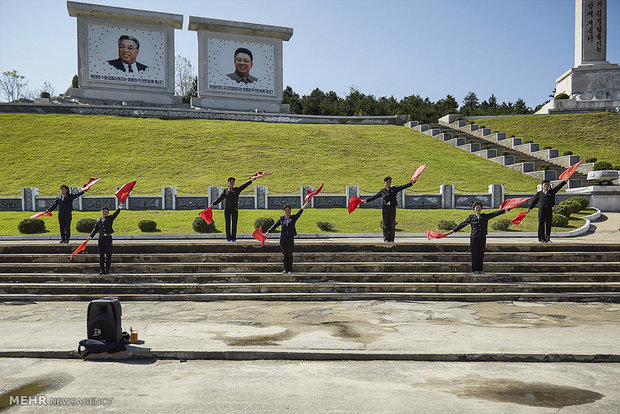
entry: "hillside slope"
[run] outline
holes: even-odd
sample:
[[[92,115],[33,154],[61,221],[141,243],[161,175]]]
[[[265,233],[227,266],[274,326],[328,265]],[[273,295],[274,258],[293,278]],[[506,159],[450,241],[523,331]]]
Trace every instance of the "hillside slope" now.
[[[560,155],[565,151],[571,151],[575,154],[581,156],[583,160],[590,158],[596,158],[600,161],[608,161],[614,166],[620,165],[620,113],[585,113],[577,114],[539,115],[511,117],[475,119],[475,122],[486,127],[498,132],[504,132],[509,136],[513,135],[539,143],[542,148],[549,146],[560,150]]]
[[[114,187],[136,178],[135,194],[159,194],[162,186],[176,186],[181,194],[206,194],[208,185],[225,185],[228,176],[237,176],[239,184],[251,174],[259,170],[274,172],[272,176],[260,179],[258,183],[269,186],[270,193],[298,193],[300,185],[319,185],[325,181],[324,193],[343,193],[346,184],[359,184],[364,192],[374,192],[382,187],[384,176],[391,175],[395,184],[406,183],[419,164],[428,162],[428,168],[411,191],[437,193],[441,184],[455,184],[460,191],[486,192],[489,184],[504,183],[508,191],[531,191],[535,189],[536,180],[448,145],[404,127],[391,126],[300,125],[224,121],[147,119],[101,116],[9,114],[0,114],[0,156],[2,160],[2,173],[0,177],[0,195],[18,195],[20,187],[37,186],[42,195],[57,194],[60,183],[78,187],[91,175],[105,178],[94,187],[91,194],[110,194]]]

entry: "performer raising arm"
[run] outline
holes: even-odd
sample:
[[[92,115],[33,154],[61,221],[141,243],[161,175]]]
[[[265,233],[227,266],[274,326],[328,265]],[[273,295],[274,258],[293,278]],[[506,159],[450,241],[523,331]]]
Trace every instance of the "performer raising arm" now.
[[[213,208],[213,206],[218,204],[225,199],[226,201],[224,211],[226,227],[226,240],[232,242],[236,242],[236,238],[238,215],[238,202],[240,193],[251,184],[253,180],[251,179],[246,182],[239,187],[235,187],[235,177],[228,177],[228,186],[216,200],[212,202],[209,208]]]
[[[91,240],[99,232],[98,246],[100,270],[99,275],[109,274],[112,256],[112,246],[113,223],[123,207],[121,203],[117,210],[110,216],[108,207],[102,207],[101,212],[102,216],[98,218],[92,231],[87,240]]]
[[[540,205],[538,211],[539,222],[538,227],[538,239],[540,243],[551,243],[550,238],[552,222],[552,209],[555,204],[555,195],[567,182],[567,180],[563,180],[560,184],[550,189],[550,180],[542,180],[542,191],[538,191],[531,202],[527,212],[529,213],[540,201]]]
[[[269,238],[269,233],[273,231],[281,225],[282,229],[280,236],[280,243],[282,251],[284,270],[282,273],[291,273],[293,270],[293,262],[294,238],[297,234],[295,224],[305,209],[308,205],[310,201],[307,201],[295,215],[291,217],[291,209],[290,205],[285,205],[283,208],[284,216],[281,216],[263,235]]]
[[[397,186],[391,186],[391,177],[387,175],[384,179],[385,187],[381,189],[378,193],[362,201],[362,203],[369,202],[381,197],[382,199],[382,211],[383,233],[384,242],[394,242],[395,235],[396,215],[396,208],[398,204],[397,199],[397,194],[401,191],[412,186],[415,180],[403,185]]]
[[[489,220],[500,215],[505,213],[507,211],[511,211],[509,207],[505,209],[501,209],[491,213],[482,213],[482,203],[478,201],[475,201],[472,206],[474,213],[468,216],[467,219],[455,227],[449,234],[452,234],[460,230],[468,225],[471,225],[470,242],[472,268],[472,272],[480,274],[483,273],[483,267],[484,253]]]
[[[50,212],[58,206],[59,207],[58,216],[61,240],[60,243],[69,243],[73,206],[73,201],[84,194],[84,190],[77,193],[70,193],[68,186],[63,184],[60,188],[62,194],[55,198],[54,203],[45,211]]]

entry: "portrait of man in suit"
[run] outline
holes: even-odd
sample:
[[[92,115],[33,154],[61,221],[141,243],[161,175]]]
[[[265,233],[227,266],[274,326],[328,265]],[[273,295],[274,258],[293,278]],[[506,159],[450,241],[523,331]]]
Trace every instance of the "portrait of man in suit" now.
[[[119,57],[117,59],[109,60],[108,63],[119,71],[130,73],[142,72],[148,68],[148,66],[136,61],[139,53],[140,45],[139,41],[134,37],[125,35],[119,36],[118,45],[118,53]]]
[[[252,83],[258,80],[258,78],[251,75],[249,73],[253,65],[253,57],[252,53],[249,49],[245,48],[239,48],[235,50],[234,57],[235,72],[227,74],[229,78],[238,83],[242,82],[247,84]]]

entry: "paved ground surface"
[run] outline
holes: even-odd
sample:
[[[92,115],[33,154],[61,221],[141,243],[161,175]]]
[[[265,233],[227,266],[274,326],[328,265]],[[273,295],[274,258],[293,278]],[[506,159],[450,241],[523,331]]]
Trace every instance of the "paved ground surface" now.
[[[331,351],[390,352],[405,354],[510,353],[523,354],[565,354],[569,355],[620,354],[620,304],[609,303],[497,302],[466,303],[456,302],[347,301],[343,302],[300,302],[222,301],[218,302],[124,302],[123,307],[122,329],[137,329],[143,344],[131,346],[133,351],[176,351],[188,353],[210,351]],[[86,318],[87,302],[43,302],[22,304],[0,303],[0,355],[18,351],[70,351],[76,348],[79,340],[86,337]]]
[[[27,413],[49,412],[53,413],[128,412],[163,413],[227,413],[231,412],[308,413],[336,412],[373,413],[620,413],[620,364],[459,363],[384,361],[315,362],[295,361],[160,361],[149,363],[131,363],[64,360],[0,359],[0,408],[9,405],[7,412]],[[53,398],[91,398],[105,399],[106,406],[10,406],[10,395],[44,397],[47,404],[54,404]]]

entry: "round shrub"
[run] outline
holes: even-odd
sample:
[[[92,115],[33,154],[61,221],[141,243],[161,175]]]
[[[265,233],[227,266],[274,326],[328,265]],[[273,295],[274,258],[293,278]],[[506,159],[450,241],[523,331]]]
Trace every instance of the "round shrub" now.
[[[574,197],[568,200],[571,200],[575,202],[578,202],[581,206],[581,210],[585,209],[589,207],[589,201],[586,197],[581,196],[575,197]]]
[[[533,143],[533,140],[527,140],[522,142],[524,143],[522,144],[529,144]]]
[[[598,161],[595,163],[594,170],[611,170],[613,167],[611,163],[603,161]]]
[[[553,214],[552,217],[552,227],[567,227],[569,221],[568,217],[561,214]]]
[[[542,164],[538,166],[537,171],[549,170],[550,168],[551,167],[547,164]]]
[[[440,230],[451,230],[457,226],[456,222],[452,220],[439,220],[437,223],[437,228]]]
[[[194,220],[192,224],[192,227],[195,232],[202,233],[213,233],[217,231],[215,225],[215,223],[207,224],[205,220],[201,217],[197,216]]]
[[[262,218],[257,218],[254,223],[254,229],[259,228],[257,227],[262,227],[263,232],[266,232],[275,222],[275,220],[271,218],[267,217],[260,217]]]
[[[501,218],[499,219],[493,220],[491,223],[491,228],[494,230],[501,231],[507,231],[510,225],[511,224],[509,219],[505,218]]]
[[[45,91],[42,91],[40,94],[40,98],[49,98],[51,97],[49,92]]]
[[[597,162],[597,158],[595,157],[591,157],[593,158],[589,158],[585,160],[585,163],[595,163]]]
[[[23,234],[31,234],[42,233],[46,231],[45,221],[41,219],[23,219],[18,225],[18,231]]]
[[[79,220],[76,224],[76,230],[81,233],[90,233],[93,229],[95,225],[96,219],[84,218]]]
[[[614,166],[613,169],[616,170],[620,171],[620,165],[616,165],[618,166]]]
[[[573,201],[572,199],[568,199],[559,204],[567,206],[570,210],[572,215],[573,214],[577,213],[582,210],[581,204],[577,201]]]
[[[561,203],[551,208],[555,216],[555,214],[559,214],[568,218],[572,213],[572,209],[571,207]]]
[[[561,154],[564,156],[573,155],[573,152],[571,151],[565,151]]]
[[[154,220],[150,220],[146,219],[148,220],[142,220],[138,222],[138,225],[139,229],[143,232],[155,232],[157,228],[157,224]]]
[[[328,232],[334,232],[335,230],[335,224],[330,222],[320,221],[319,221],[315,223],[319,228],[320,230]]]
[[[542,149],[545,150],[552,149],[552,147],[550,146],[546,146]]]
[[[569,98],[568,94],[567,94],[563,92],[564,93],[561,93],[555,96],[554,99],[569,99]]]

